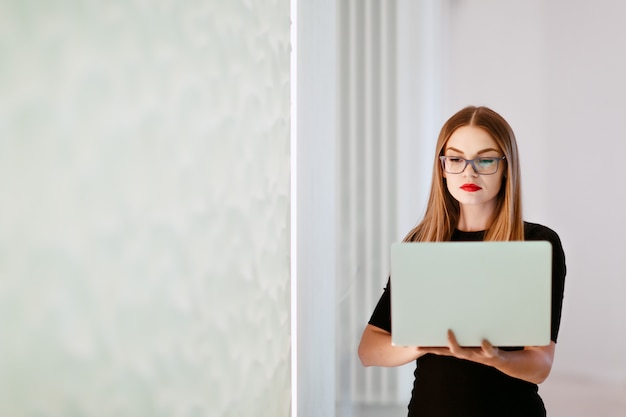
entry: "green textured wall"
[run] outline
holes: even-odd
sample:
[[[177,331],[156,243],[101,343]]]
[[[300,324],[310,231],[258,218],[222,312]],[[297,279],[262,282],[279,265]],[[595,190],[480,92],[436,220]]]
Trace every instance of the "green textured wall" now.
[[[0,0],[0,416],[288,416],[290,403],[289,278],[289,0],[40,1]]]

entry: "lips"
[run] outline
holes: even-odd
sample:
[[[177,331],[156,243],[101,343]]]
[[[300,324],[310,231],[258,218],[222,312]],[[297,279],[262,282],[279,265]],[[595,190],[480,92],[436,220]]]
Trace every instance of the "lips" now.
[[[472,184],[469,183],[462,185],[460,188],[465,191],[470,192],[474,192],[478,191],[482,189],[481,187],[475,184]]]

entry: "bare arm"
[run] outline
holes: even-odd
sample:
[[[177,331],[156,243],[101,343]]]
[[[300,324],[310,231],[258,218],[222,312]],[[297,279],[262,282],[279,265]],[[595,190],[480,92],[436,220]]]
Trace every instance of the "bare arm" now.
[[[423,353],[430,353],[441,355],[451,356],[476,362],[491,366],[512,377],[524,380],[531,383],[540,384],[547,378],[551,370],[555,351],[555,343],[551,342],[549,346],[533,347],[525,347],[524,350],[516,351],[503,351],[491,345],[488,341],[484,341],[480,348],[464,348],[459,346],[453,332],[449,331],[448,338],[449,342],[449,346],[445,348],[421,348],[417,350]]]
[[[415,347],[403,347],[393,346],[391,342],[391,334],[388,332],[375,326],[368,324],[364,330],[358,350],[358,354],[361,361],[364,366],[374,366],[391,367],[403,365],[413,361],[424,354]]]
[[[384,330],[368,324],[364,330],[358,350],[359,358],[364,366],[375,366],[390,367],[399,366],[411,362],[428,353],[439,355],[451,356],[491,366],[512,377],[524,380],[531,383],[540,384],[547,378],[551,370],[556,346],[554,342],[547,346],[535,347],[527,347],[519,351],[503,351],[491,345],[488,341],[484,341],[483,346],[479,348],[464,348],[459,346],[453,332],[449,331],[449,346],[440,348],[400,347],[391,345],[391,334]]]
[[[537,384],[543,383],[549,375],[552,367],[556,343],[552,342],[548,346],[536,347],[526,347],[524,350],[508,352],[500,351],[499,359],[495,361],[494,366],[502,372],[513,377]]]

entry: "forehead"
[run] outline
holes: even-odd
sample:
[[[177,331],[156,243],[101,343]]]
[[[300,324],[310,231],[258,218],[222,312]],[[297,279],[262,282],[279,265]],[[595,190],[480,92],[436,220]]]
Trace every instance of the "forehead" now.
[[[486,130],[472,126],[462,126],[454,131],[448,140],[444,148],[446,149],[454,148],[466,154],[473,154],[488,149],[500,150],[500,147],[490,134]]]

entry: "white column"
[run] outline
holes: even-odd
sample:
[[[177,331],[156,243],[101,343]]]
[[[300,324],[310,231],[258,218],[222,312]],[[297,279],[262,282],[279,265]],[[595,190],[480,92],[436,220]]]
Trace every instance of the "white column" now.
[[[292,318],[296,323],[292,337],[295,373],[292,380],[294,408],[293,413],[299,417],[316,416],[333,416],[335,411],[335,226],[336,136],[336,3],[332,0],[293,0],[292,18],[295,22],[294,63],[292,70],[292,88],[295,88],[295,125],[292,131],[292,180],[295,186],[292,190],[293,209],[292,260],[294,266],[292,270],[293,299]]]
[[[402,239],[423,215],[428,196],[432,171],[433,155],[438,133],[443,120],[441,115],[442,75],[444,68],[441,51],[443,42],[445,6],[440,0],[398,0],[397,11],[397,147],[397,211],[398,239]],[[398,374],[398,402],[409,402],[414,366],[410,364],[402,368]]]

